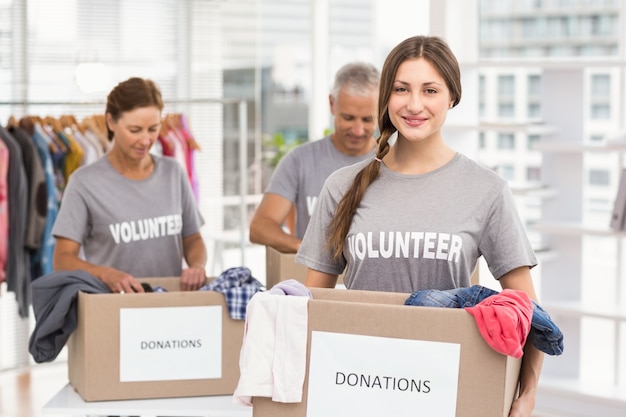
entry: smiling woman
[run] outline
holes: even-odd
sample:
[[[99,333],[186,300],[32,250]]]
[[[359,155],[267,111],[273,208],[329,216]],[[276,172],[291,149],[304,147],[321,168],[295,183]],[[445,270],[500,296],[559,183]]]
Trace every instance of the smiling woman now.
[[[483,255],[493,275],[504,289],[522,291],[532,298],[536,297],[530,270],[537,262],[506,181],[490,170],[451,148],[445,141],[441,130],[449,110],[460,102],[462,89],[459,63],[446,42],[437,36],[413,36],[402,41],[389,53],[382,68],[378,106],[380,134],[375,157],[335,171],[326,181],[295,260],[308,267],[306,286],[334,288],[339,275],[345,268],[344,283],[348,289],[408,293],[420,290],[470,287],[472,272]],[[520,379],[520,394],[511,407],[511,417],[531,417],[543,356],[533,345],[527,343]],[[405,233],[407,240],[397,240],[393,247],[390,238],[398,231]],[[392,147],[388,141],[397,130],[397,138]],[[412,248],[401,250],[402,243],[408,243]]]

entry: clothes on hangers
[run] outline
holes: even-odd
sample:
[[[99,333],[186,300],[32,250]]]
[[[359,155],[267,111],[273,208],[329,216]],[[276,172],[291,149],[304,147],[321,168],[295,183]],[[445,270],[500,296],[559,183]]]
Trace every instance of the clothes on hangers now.
[[[158,137],[159,150],[163,155],[173,157],[178,160],[185,169],[187,173],[196,201],[199,201],[199,184],[194,162],[194,153],[200,149],[189,128],[189,123],[185,115],[178,113],[173,113],[165,116],[162,121],[161,130]]]
[[[0,283],[4,282],[6,278],[6,267],[8,252],[8,170],[9,155],[7,146],[2,142],[0,142]]]
[[[4,275],[7,281],[7,287],[16,292],[17,298],[29,299],[28,288],[21,283],[27,280],[27,275],[29,268],[29,257],[25,245],[25,236],[27,223],[28,183],[23,162],[22,152],[19,144],[8,131],[0,127],[0,140],[8,152],[8,167],[4,164],[7,173],[6,182],[7,187],[6,200],[7,221],[4,227],[9,227],[6,236],[6,242],[10,242],[7,249]],[[18,303],[21,317],[27,315],[27,311],[23,310],[25,303]]]
[[[1,142],[0,157],[0,282],[7,281],[7,290],[15,294],[20,317],[28,317],[30,304],[30,284],[39,277],[53,273],[52,259],[55,243],[52,231],[66,185],[75,171],[104,157],[112,145],[108,138],[104,115],[94,115],[86,117],[80,122],[72,115],[66,114],[59,117],[28,115],[18,119],[14,115],[9,118],[6,128],[0,127]],[[191,183],[194,197],[198,201],[197,177],[193,165],[193,152],[199,149],[188,127],[189,123],[182,114],[172,114],[163,117],[167,130],[163,131],[171,146],[168,150],[173,158],[183,165]]]

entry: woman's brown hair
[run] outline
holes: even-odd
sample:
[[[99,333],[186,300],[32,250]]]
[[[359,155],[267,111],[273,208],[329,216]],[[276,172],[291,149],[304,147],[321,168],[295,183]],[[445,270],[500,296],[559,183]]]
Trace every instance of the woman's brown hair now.
[[[378,107],[380,135],[377,141],[377,148],[376,157],[357,174],[352,184],[336,208],[332,222],[328,225],[329,239],[327,243],[335,259],[341,257],[345,240],[349,231],[353,217],[369,185],[379,177],[381,160],[389,152],[390,146],[388,142],[393,133],[397,130],[391,122],[388,112],[388,105],[398,67],[405,61],[411,59],[423,58],[433,65],[445,81],[450,93],[454,108],[460,101],[461,92],[460,69],[456,58],[445,41],[437,36],[417,36],[406,39],[399,44],[388,54],[381,72]]]
[[[107,98],[106,113],[110,114],[114,121],[119,120],[123,113],[139,108],[156,106],[160,111],[164,108],[160,90],[152,80],[134,77],[118,84],[109,94]],[[107,125],[108,140],[113,139],[113,133]]]

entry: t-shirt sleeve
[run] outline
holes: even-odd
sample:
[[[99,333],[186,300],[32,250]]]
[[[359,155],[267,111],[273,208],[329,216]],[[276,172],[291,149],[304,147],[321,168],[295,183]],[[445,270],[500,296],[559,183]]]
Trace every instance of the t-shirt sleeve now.
[[[479,249],[486,261],[493,276],[498,279],[515,268],[526,266],[533,267],[537,265],[537,260],[528,238],[524,227],[518,214],[512,193],[508,185],[504,184],[502,190],[493,202],[485,229],[479,241]]]
[[[200,229],[204,223],[204,219],[201,214],[198,207],[188,178],[181,168],[178,173],[180,179],[181,187],[183,225],[182,236],[186,237],[200,231]]]
[[[85,201],[82,196],[85,185],[77,176],[73,175],[70,177],[63,194],[58,213],[52,229],[52,236],[70,239],[82,244],[85,237],[88,233],[89,225],[89,210]]]
[[[328,240],[328,226],[332,220],[336,208],[340,200],[339,192],[335,191],[334,179],[335,175],[331,175],[323,187],[316,204],[304,236],[299,250],[295,258],[296,261],[312,269],[331,274],[339,274],[343,272],[346,265],[345,258],[333,259],[332,254],[326,243]]]
[[[299,174],[298,149],[294,148],[287,153],[280,161],[271,177],[270,182],[266,190],[267,193],[271,193],[279,195],[287,199],[292,203],[296,204],[299,189],[298,185],[300,181]]]

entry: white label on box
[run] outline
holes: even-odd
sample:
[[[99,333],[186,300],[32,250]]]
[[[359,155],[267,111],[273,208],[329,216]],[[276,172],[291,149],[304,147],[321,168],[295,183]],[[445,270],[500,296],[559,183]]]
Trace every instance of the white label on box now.
[[[416,415],[434,417],[455,417],[456,409],[460,354],[460,344],[313,331],[311,339],[309,378],[307,408],[307,417],[329,417],[342,416],[377,417],[384,416],[407,417]]]
[[[142,381],[209,379],[222,378],[222,306],[194,306],[190,307],[133,308],[120,308],[120,382]]]

